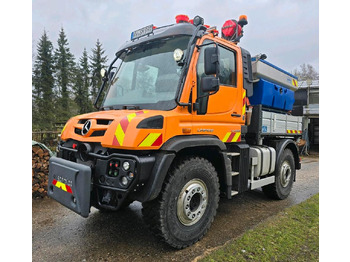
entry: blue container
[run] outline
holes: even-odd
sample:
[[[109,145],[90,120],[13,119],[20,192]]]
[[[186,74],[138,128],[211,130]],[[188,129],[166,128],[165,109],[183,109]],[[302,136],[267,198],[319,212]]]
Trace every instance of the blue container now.
[[[249,97],[249,101],[251,105],[256,105],[261,104],[265,107],[288,111],[293,109],[294,99],[294,92],[289,89],[262,79],[254,84],[253,89],[253,96]]]

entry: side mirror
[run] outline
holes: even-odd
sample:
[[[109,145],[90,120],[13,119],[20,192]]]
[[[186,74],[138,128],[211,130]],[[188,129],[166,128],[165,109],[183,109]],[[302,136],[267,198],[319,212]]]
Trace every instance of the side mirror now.
[[[208,47],[204,49],[204,70],[206,75],[210,75],[217,74],[218,76],[219,70],[219,50],[216,45],[215,47]]]
[[[201,78],[201,84],[200,82],[201,89],[203,93],[216,92],[219,90],[219,79],[213,76],[206,76]]]

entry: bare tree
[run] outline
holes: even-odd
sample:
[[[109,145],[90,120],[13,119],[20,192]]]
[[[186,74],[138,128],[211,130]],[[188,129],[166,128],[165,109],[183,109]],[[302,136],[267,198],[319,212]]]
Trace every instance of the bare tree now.
[[[306,80],[308,79],[315,80],[319,79],[319,74],[314,67],[310,64],[303,63],[303,64],[293,71],[292,70],[292,74],[298,77],[300,81],[301,80]]]

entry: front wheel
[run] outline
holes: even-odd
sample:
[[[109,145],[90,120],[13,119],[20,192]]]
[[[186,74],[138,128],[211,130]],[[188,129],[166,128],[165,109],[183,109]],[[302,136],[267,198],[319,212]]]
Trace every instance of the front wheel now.
[[[143,209],[142,211],[145,221],[153,232],[168,244],[176,248],[183,248],[193,244],[202,238],[209,228],[216,214],[219,198],[219,185],[217,172],[213,166],[207,159],[194,157],[184,160],[170,171],[167,177],[162,190],[158,197],[151,201],[143,203]]]
[[[275,183],[262,187],[263,192],[269,197],[275,199],[281,200],[287,198],[291,192],[296,172],[295,167],[293,154],[289,149],[285,149],[282,155],[279,163],[277,164],[275,172]]]

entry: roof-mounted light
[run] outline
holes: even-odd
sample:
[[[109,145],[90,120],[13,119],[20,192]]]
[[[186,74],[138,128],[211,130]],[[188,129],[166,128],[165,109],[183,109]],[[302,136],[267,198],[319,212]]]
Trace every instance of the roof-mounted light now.
[[[194,24],[197,28],[198,25],[204,25],[204,19],[201,17],[197,15],[197,16],[194,17],[193,22],[193,26]]]
[[[175,17],[177,25],[179,23],[189,23],[189,17],[186,15],[181,14],[179,15],[178,15]]]
[[[243,27],[248,24],[247,17],[246,15],[241,15],[238,22],[235,20],[234,19],[228,20],[225,22],[221,30],[222,36],[224,39],[235,42],[239,42],[241,37],[243,36]]]
[[[241,25],[242,29],[243,27],[244,26],[248,24],[247,16],[245,15],[241,15],[239,18],[238,24]]]

